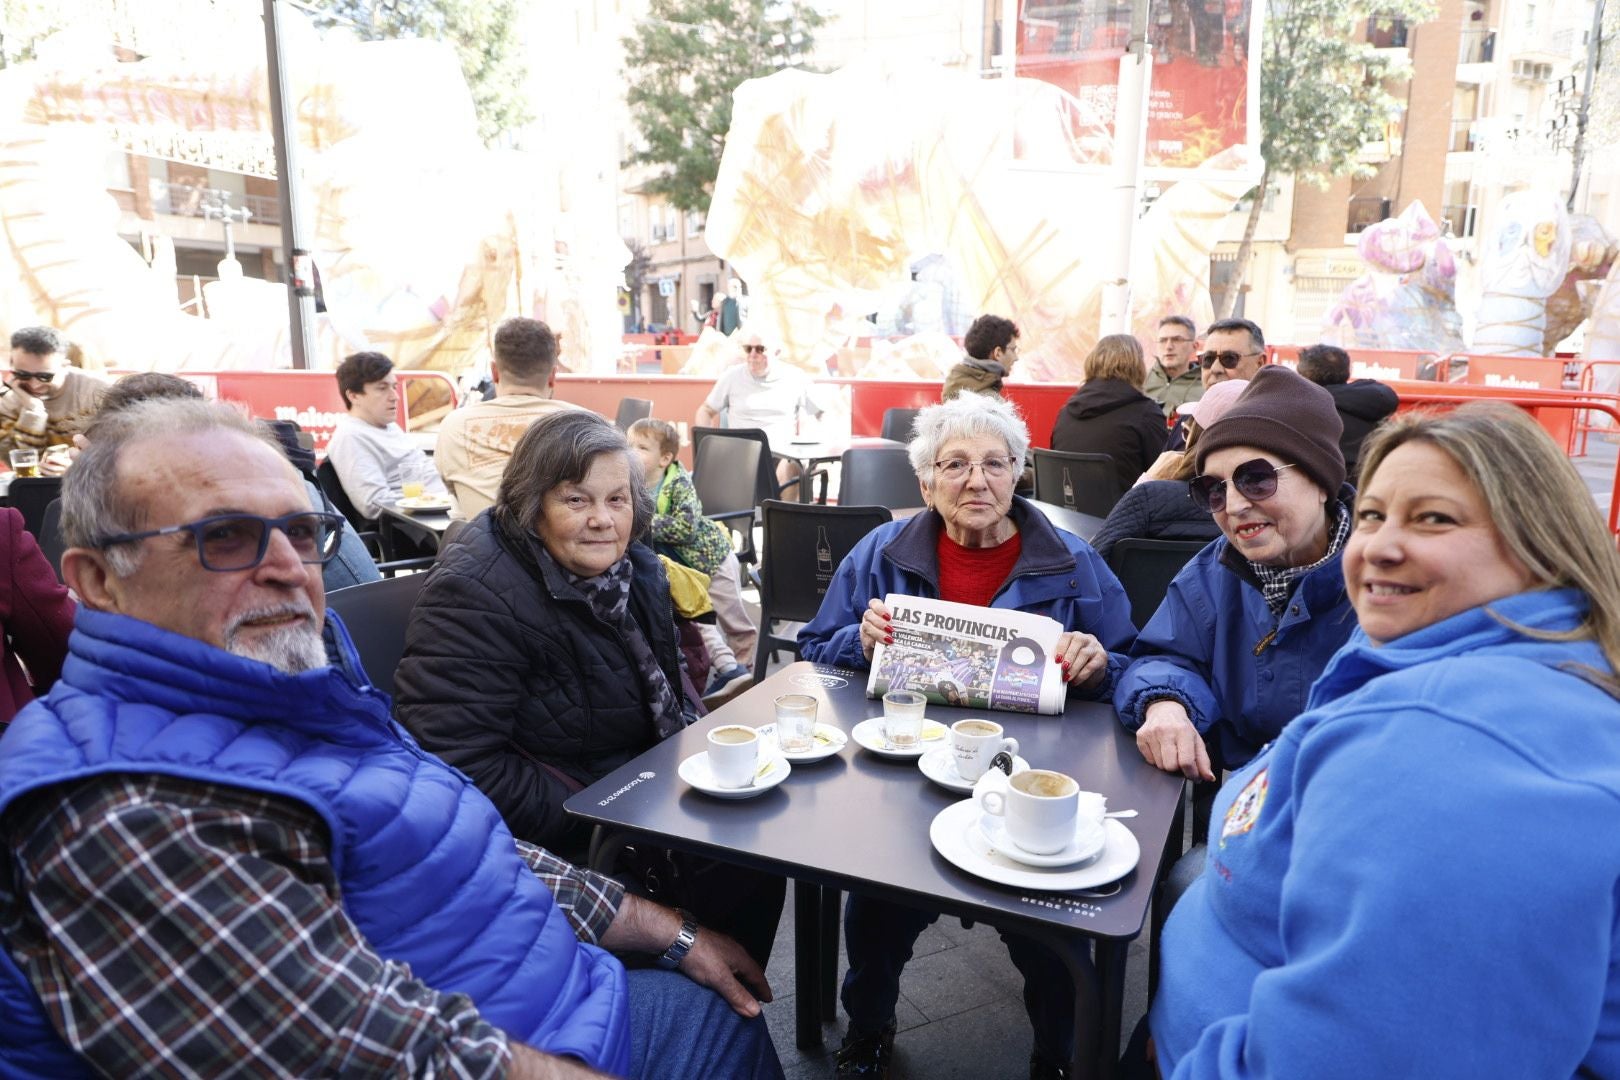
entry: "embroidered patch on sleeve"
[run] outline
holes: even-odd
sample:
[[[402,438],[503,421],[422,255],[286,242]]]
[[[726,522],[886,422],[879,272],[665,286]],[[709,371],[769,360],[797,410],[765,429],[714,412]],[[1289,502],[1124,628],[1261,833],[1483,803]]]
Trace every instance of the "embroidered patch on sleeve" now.
[[[1226,838],[1245,834],[1252,829],[1259,817],[1268,791],[1268,768],[1262,768],[1244,787],[1228,808],[1224,817],[1219,846],[1225,848]]]

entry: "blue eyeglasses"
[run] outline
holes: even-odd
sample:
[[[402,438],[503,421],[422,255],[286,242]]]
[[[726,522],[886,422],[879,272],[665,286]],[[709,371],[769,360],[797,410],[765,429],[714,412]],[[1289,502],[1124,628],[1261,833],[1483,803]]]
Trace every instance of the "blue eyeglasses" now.
[[[204,569],[217,572],[239,571],[257,567],[266,555],[272,530],[281,530],[288,538],[303,563],[325,565],[337,554],[344,519],[338,515],[324,512],[297,512],[274,518],[243,514],[228,514],[212,516],[193,522],[148,531],[104,537],[91,546],[98,548],[136,542],[149,538],[189,532],[194,538],[200,562]]]

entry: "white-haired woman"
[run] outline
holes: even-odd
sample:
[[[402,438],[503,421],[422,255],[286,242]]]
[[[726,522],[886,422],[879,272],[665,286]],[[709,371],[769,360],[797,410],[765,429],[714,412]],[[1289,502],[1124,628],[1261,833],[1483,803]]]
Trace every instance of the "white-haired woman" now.
[[[1307,709],[1222,789],[1209,836],[1210,868],[1177,905],[1164,932],[1160,989],[1149,1020],[1166,1077],[1423,1077],[1510,1078],[1620,1075],[1620,562],[1587,489],[1558,446],[1517,408],[1480,403],[1444,415],[1399,417],[1367,440],[1343,574],[1361,627],[1314,685]]]
[[[1029,442],[1028,431],[1010,403],[987,395],[965,394],[918,413],[909,452],[928,509],[908,520],[884,525],[863,539],[842,562],[816,615],[798,639],[804,658],[847,667],[868,667],[877,642],[890,638],[890,614],[881,601],[889,592],[1046,614],[1066,626],[1055,658],[1075,692],[1106,701],[1135,633],[1123,588],[1103,561],[1084,540],[1051,526],[1044,516],[1013,494]],[[838,1076],[884,1076],[892,1045],[899,976],[917,937],[938,915],[851,894],[844,924],[850,963],[841,996],[851,1024],[838,1060]],[[1013,960],[1026,979],[1026,1002],[1036,1034],[1032,1076],[1055,1076],[1073,1054],[1073,985],[1063,964],[1045,948],[1019,935],[1003,933]]]

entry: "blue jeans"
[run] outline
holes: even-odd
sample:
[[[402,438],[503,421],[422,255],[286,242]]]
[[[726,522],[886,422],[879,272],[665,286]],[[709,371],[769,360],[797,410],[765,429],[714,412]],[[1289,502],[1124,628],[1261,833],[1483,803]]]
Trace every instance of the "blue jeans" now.
[[[923,930],[939,918],[938,914],[851,893],[847,901],[844,922],[849,965],[840,996],[854,1032],[863,1036],[877,1033],[893,1019],[899,994],[899,976]],[[1065,1063],[1073,1058],[1075,997],[1073,980],[1065,963],[1047,946],[1021,934],[998,929],[1014,965],[1024,977],[1024,1002],[1033,1029],[1035,1050],[1048,1060]]]
[[[676,972],[643,969],[628,971],[632,1052],[629,1076],[643,1080],[781,1080],[784,1074],[762,1015],[751,1020],[738,1016],[720,995]]]

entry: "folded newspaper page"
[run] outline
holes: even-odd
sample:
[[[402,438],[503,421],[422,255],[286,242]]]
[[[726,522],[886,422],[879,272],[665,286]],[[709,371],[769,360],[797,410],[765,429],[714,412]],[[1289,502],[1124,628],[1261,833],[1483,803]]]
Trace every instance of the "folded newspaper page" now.
[[[870,698],[898,688],[922,693],[934,703],[968,708],[1057,714],[1063,711],[1067,692],[1059,665],[1052,662],[1062,625],[1045,616],[1004,609],[995,609],[891,593],[883,599],[892,616],[894,643],[876,646],[867,689]]]

